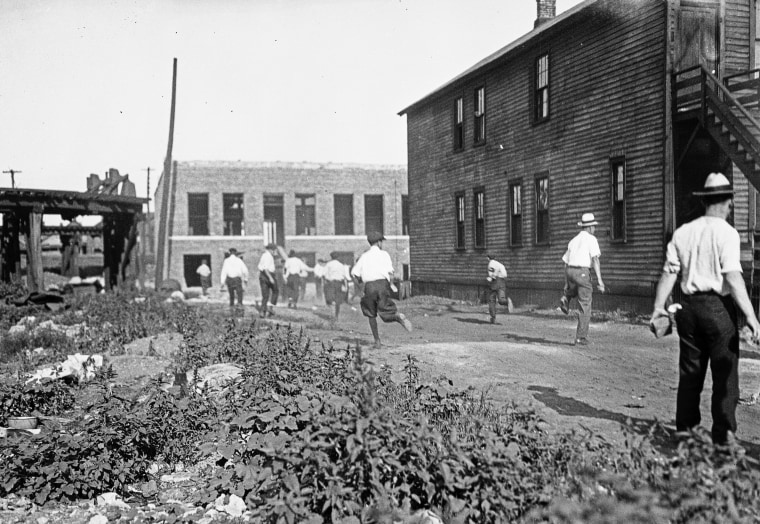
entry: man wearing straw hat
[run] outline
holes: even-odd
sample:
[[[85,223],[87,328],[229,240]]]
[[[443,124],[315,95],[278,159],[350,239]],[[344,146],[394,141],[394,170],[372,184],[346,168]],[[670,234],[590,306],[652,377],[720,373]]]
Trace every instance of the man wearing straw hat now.
[[[587,341],[591,312],[593,290],[590,272],[592,266],[597,278],[597,286],[600,292],[604,293],[605,287],[602,279],[599,258],[601,254],[597,239],[594,235],[595,229],[598,223],[592,213],[584,213],[578,225],[583,229],[568,243],[568,247],[562,259],[565,264],[565,284],[562,296],[560,300],[560,309],[567,315],[571,298],[577,298],[580,310],[576,332],[575,345],[588,345]]]
[[[709,173],[702,190],[692,193],[700,197],[705,208],[704,216],[687,223],[676,229],[667,247],[665,264],[658,284],[650,324],[660,317],[669,316],[664,306],[681,273],[682,307],[675,316],[680,341],[679,362],[679,379],[676,407],[676,431],[683,434],[700,424],[700,400],[709,361],[713,383],[712,406],[712,441],[719,445],[735,445],[736,418],[735,411],[739,398],[738,372],[739,344],[737,309],[743,313],[755,341],[760,333],[760,326],[747,293],[740,263],[740,235],[726,220],[733,206],[733,187],[722,173]]]

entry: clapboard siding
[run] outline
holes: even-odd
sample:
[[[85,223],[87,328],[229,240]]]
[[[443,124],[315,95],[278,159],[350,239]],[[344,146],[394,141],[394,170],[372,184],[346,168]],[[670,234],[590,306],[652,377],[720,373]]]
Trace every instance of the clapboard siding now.
[[[584,212],[593,211],[601,225],[597,228],[605,284],[622,295],[650,296],[661,269],[665,242],[664,199],[667,152],[667,65],[669,16],[668,3],[660,0],[600,0],[447,86],[407,109],[410,202],[413,206],[410,241],[412,278],[421,283],[447,282],[463,294],[461,283],[477,287],[484,277],[485,253],[493,253],[508,266],[510,286],[534,289],[557,289],[563,281],[562,253],[578,229],[576,223]],[[726,71],[746,70],[748,60],[749,0],[727,1],[724,12],[725,50],[722,58]],[[610,158],[625,156],[627,168],[627,225],[625,242],[611,240],[611,187]],[[539,124],[532,123],[532,78],[535,59],[546,51],[550,58],[550,120]],[[550,243],[536,246],[536,208],[535,179],[542,174],[550,176]],[[523,219],[523,245],[510,246],[509,184],[522,183]],[[474,249],[473,188],[486,188],[486,249]],[[473,92],[480,86],[486,86],[486,145],[473,147]],[[466,250],[455,250],[455,194],[466,194]],[[456,97],[463,97],[465,120],[465,146],[462,152],[453,151],[453,111]],[[738,198],[735,217],[738,229],[748,222],[746,198]],[[737,169],[733,170],[737,188],[746,187],[746,181]]]

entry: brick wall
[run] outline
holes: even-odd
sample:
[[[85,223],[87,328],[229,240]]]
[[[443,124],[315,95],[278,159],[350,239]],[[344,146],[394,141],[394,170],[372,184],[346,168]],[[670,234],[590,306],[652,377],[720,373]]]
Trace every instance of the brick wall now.
[[[169,277],[184,282],[184,255],[201,254],[210,256],[214,285],[218,285],[218,281],[224,254],[231,246],[245,253],[244,258],[253,276],[264,245],[263,216],[264,194],[283,195],[285,250],[315,253],[315,259],[322,258],[328,259],[330,251],[353,251],[357,258],[367,247],[364,214],[364,195],[383,194],[384,230],[387,238],[383,248],[391,254],[397,274],[402,275],[403,265],[409,263],[409,237],[401,235],[402,222],[401,203],[402,195],[407,195],[407,176],[405,167],[334,164],[232,162],[178,162],[169,268]],[[242,193],[244,197],[244,236],[223,236],[223,211],[222,198],[223,193]],[[188,223],[188,193],[207,193],[209,209],[209,236],[191,236]],[[316,232],[314,236],[296,235],[295,203],[297,194],[315,195]],[[354,235],[335,236],[334,217],[334,194],[353,194]]]

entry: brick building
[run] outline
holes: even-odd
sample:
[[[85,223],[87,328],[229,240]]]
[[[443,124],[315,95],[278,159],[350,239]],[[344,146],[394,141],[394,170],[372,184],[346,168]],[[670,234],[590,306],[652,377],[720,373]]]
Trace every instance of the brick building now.
[[[596,233],[602,250],[601,265],[608,294],[595,296],[596,307],[649,311],[662,265],[665,247],[675,228],[701,213],[700,203],[690,195],[712,171],[721,171],[731,178],[737,191],[732,221],[742,237],[742,257],[748,284],[759,281],[760,250],[753,252],[760,237],[756,188],[760,187],[760,81],[756,66],[756,0],[586,0],[556,17],[554,0],[539,0],[536,23],[525,35],[490,55],[399,112],[407,118],[409,197],[415,203],[409,231],[414,293],[473,299],[485,288],[485,253],[494,253],[508,268],[510,294],[516,302],[556,306],[564,281],[563,254],[583,212],[594,212],[600,223]]]
[[[342,262],[350,264],[367,248],[366,233],[371,230],[382,231],[387,239],[383,246],[391,255],[398,277],[409,279],[407,176],[404,166],[302,163],[226,162],[196,161],[174,163],[165,214],[162,214],[165,180],[159,180],[155,194],[157,258],[163,256],[163,278],[173,278],[188,286],[200,285],[195,269],[203,258],[209,260],[214,285],[218,285],[224,254],[231,246],[242,252],[250,271],[254,294],[258,292],[255,269],[265,244],[274,242],[288,251],[295,250],[310,267],[320,258],[329,259],[330,252],[339,251]],[[159,233],[160,221],[164,221],[166,236],[162,244]]]

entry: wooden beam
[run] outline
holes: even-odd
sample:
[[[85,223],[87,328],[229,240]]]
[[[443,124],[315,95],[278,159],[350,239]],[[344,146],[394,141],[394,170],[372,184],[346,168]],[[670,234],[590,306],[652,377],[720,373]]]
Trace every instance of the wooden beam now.
[[[27,288],[29,292],[39,292],[44,291],[44,278],[42,256],[41,236],[42,216],[42,209],[38,207],[37,209],[30,212],[28,217],[26,234],[27,262]]]

